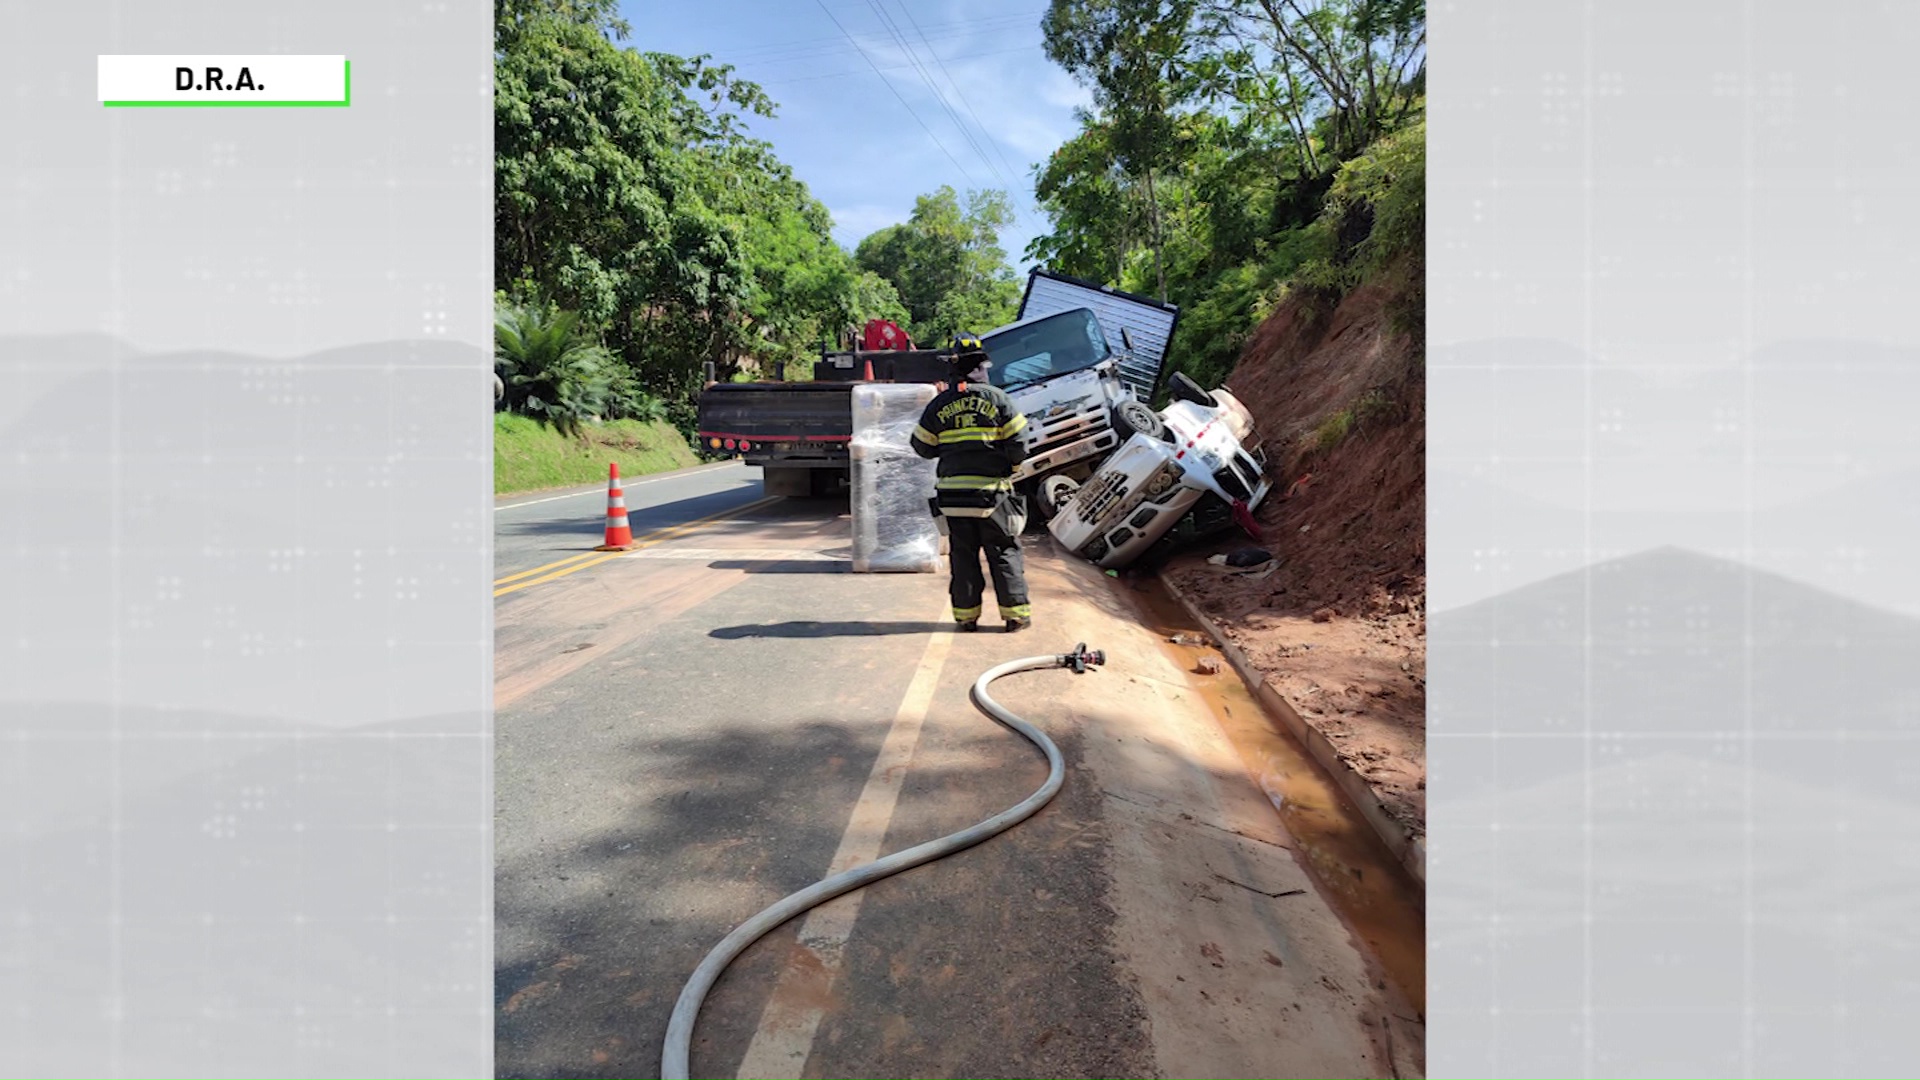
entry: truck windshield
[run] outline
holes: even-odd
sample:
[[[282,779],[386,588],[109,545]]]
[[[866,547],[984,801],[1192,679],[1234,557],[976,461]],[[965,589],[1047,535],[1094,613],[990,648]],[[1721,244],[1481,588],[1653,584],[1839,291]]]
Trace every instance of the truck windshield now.
[[[1092,310],[1082,308],[1059,313],[1029,324],[1007,329],[986,337],[983,342],[992,361],[988,377],[993,384],[1005,388],[1027,384],[1092,367],[1113,354]]]

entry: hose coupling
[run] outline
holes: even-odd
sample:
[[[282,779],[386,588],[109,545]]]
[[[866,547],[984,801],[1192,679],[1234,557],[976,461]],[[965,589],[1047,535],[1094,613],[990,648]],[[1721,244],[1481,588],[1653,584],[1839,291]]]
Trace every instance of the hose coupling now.
[[[1077,644],[1074,651],[1059,657],[1060,666],[1068,668],[1077,674],[1085,674],[1089,665],[1099,666],[1106,663],[1105,651],[1097,650],[1089,650],[1084,642]]]

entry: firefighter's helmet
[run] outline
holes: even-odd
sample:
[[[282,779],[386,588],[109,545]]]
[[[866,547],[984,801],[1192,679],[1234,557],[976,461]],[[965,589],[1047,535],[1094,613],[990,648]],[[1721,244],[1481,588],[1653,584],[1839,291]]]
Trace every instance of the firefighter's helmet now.
[[[958,334],[953,338],[950,355],[947,361],[953,374],[956,379],[964,380],[989,359],[984,345],[978,337],[970,334]]]

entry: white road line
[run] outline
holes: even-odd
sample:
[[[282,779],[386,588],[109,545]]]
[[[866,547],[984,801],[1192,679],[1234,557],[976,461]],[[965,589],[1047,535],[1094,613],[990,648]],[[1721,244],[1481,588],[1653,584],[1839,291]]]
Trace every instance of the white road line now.
[[[797,947],[811,952],[816,962],[804,964],[785,963],[737,1076],[757,1080],[801,1076],[824,1013],[818,1003],[825,999],[841,967],[844,947],[857,918],[865,890],[856,890],[812,910],[799,927]],[[907,690],[827,872],[827,877],[877,859],[953,637],[951,631],[934,632]]]
[[[636,480],[622,479],[622,492],[631,488],[739,465],[741,462],[722,462]],[[495,506],[495,512],[549,502],[594,495],[604,498],[608,490],[604,485],[584,491]]]
[[[818,561],[823,562],[848,562],[847,558],[813,550],[789,549],[703,548],[680,548],[661,547],[636,552],[630,557],[648,559],[774,562]]]

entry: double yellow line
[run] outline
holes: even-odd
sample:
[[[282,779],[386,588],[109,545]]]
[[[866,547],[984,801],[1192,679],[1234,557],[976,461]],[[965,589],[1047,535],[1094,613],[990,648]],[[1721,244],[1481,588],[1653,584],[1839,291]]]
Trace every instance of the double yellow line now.
[[[777,501],[779,497],[769,496],[743,506],[726,510],[648,534],[627,551],[609,552],[586,552],[497,579],[493,583],[496,587],[493,594],[496,598],[525,588],[551,581],[679,536],[723,517],[748,513]]]

